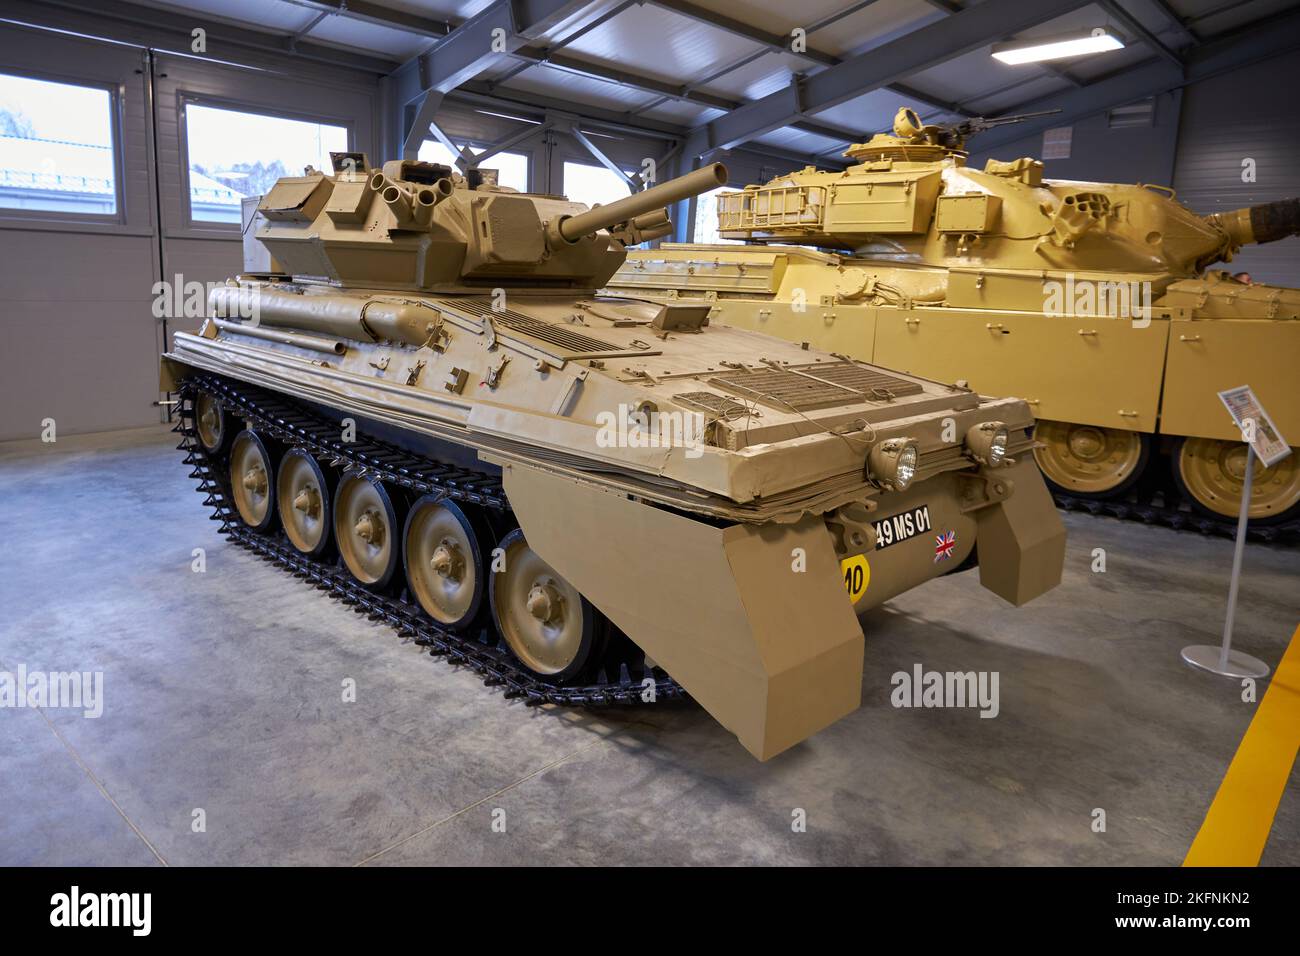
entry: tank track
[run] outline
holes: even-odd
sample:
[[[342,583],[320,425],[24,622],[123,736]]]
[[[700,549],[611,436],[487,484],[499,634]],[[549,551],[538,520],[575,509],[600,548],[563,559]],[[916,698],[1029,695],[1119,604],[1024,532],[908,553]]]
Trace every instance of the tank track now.
[[[1236,520],[1211,517],[1165,503],[1170,493],[1163,491],[1148,493],[1132,491],[1120,498],[1104,500],[1085,499],[1059,492],[1052,494],[1059,509],[1114,517],[1118,519],[1165,526],[1175,530],[1190,530],[1206,535],[1236,538]],[[1293,544],[1300,539],[1300,520],[1277,525],[1248,527],[1248,540],[1266,543]]]
[[[474,670],[487,686],[500,689],[506,699],[521,699],[529,706],[552,704],[593,707],[615,704],[642,704],[645,687],[633,678],[625,663],[611,681],[602,672],[594,684],[559,686],[546,683],[518,665],[495,630],[489,627],[462,635],[443,628],[427,617],[405,591],[399,596],[371,591],[357,582],[341,564],[310,558],[293,547],[280,529],[270,534],[257,533],[243,524],[233,504],[224,466],[209,456],[198,439],[195,417],[195,399],[200,390],[219,396],[228,414],[246,420],[259,434],[311,452],[322,464],[355,471],[418,494],[432,493],[482,507],[503,516],[510,512],[499,478],[415,456],[395,446],[361,437],[347,444],[337,438],[338,427],[276,393],[206,373],[194,373],[180,383],[177,425],[172,430],[181,436],[181,450],[214,521],[220,522],[219,534],[373,620],[389,625],[403,638],[428,649],[431,655]],[[688,697],[684,689],[672,678],[656,670],[654,701]]]

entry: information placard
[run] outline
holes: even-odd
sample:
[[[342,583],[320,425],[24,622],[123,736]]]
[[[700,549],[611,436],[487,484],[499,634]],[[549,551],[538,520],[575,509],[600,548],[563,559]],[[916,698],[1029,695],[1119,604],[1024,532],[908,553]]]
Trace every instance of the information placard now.
[[[1243,434],[1243,439],[1251,444],[1256,455],[1265,466],[1272,466],[1290,454],[1291,448],[1281,435],[1249,386],[1242,386],[1217,393]]]

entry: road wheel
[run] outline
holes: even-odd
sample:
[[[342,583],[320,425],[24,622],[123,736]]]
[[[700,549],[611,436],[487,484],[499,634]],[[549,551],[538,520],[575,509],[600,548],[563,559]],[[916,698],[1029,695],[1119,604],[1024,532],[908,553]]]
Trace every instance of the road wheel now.
[[[245,525],[258,532],[265,532],[271,529],[276,518],[275,488],[272,478],[276,471],[271,448],[254,431],[246,430],[239,433],[233,441],[230,457],[230,477],[233,499],[239,516]]]
[[[314,557],[324,553],[330,542],[330,511],[332,500],[331,488],[326,473],[314,457],[303,449],[291,449],[282,459],[277,477],[277,499],[281,523],[292,545],[303,554]]]
[[[1150,456],[1150,436],[1137,432],[1096,426],[1045,420],[1037,423],[1033,437],[1045,446],[1034,450],[1035,460],[1053,490],[1083,498],[1104,499],[1119,496],[1134,484],[1144,471]]]
[[[1204,438],[1187,437],[1180,439],[1171,459],[1174,481],[1196,510],[1213,516],[1236,518],[1240,513],[1247,451],[1245,443]],[[1272,467],[1266,467],[1255,457],[1248,517],[1252,524],[1266,525],[1281,523],[1300,517],[1300,462],[1295,451]]]
[[[598,631],[603,631],[605,622],[590,603],[568,582],[529,548],[521,529],[514,529],[500,542],[505,566],[492,574],[489,587],[491,611],[498,630],[509,648],[524,667],[544,680],[560,683],[578,678],[590,662],[597,660]]]
[[[396,506],[382,482],[355,474],[347,474],[340,482],[335,496],[334,513],[335,540],[344,564],[357,581],[374,590],[382,589],[390,582],[399,562],[402,547],[397,536],[400,525]]]
[[[470,626],[479,614],[485,589],[482,541],[487,540],[480,532],[479,523],[457,504],[427,494],[412,505],[404,531],[404,561],[408,586],[412,595],[426,613],[436,622],[453,630],[462,630]]]
[[[215,455],[225,450],[232,434],[229,424],[229,419],[219,399],[211,393],[205,391],[199,393],[194,400],[194,410],[196,431],[200,444],[209,455]]]

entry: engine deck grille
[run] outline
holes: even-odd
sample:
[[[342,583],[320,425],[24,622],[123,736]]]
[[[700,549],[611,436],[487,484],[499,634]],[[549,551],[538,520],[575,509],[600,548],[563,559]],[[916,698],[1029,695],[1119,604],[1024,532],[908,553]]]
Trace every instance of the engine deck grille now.
[[[908,381],[875,369],[848,362],[820,363],[737,372],[711,378],[710,383],[731,392],[783,410],[804,411],[863,402],[886,403],[900,397],[921,393],[924,389],[917,383]]]
[[[830,364],[822,363],[793,367],[797,370],[866,394],[870,400],[886,400],[923,393],[923,387],[918,383],[906,380],[877,369],[848,362]]]
[[[506,328],[546,342],[575,356],[624,352],[628,350],[619,346],[573,330],[569,327],[540,320],[509,309],[499,310],[492,309],[490,299],[482,297],[467,297],[439,302],[450,309],[457,310],[481,318],[488,317],[496,326]]]
[[[748,415],[759,415],[757,411],[734,399],[711,392],[690,392],[677,394],[673,396],[675,400],[704,409],[717,415],[726,422]]]

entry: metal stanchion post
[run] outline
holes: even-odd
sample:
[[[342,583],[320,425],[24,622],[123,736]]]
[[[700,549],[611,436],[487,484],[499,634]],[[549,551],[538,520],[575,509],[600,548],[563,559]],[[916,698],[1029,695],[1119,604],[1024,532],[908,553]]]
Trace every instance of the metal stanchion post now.
[[[1231,642],[1244,546],[1247,535],[1247,525],[1255,461],[1254,449],[1248,444],[1240,514],[1237,529],[1226,616],[1222,645],[1218,648],[1211,645],[1192,645],[1182,649],[1181,656],[1187,663],[1214,673],[1235,678],[1262,678],[1269,674],[1270,668],[1257,658],[1231,649]]]

